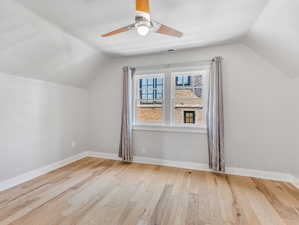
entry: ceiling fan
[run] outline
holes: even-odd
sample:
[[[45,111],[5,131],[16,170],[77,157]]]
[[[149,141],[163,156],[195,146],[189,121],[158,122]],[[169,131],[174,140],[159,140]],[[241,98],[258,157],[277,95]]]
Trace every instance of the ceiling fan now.
[[[118,29],[108,33],[101,35],[102,37],[106,37],[114,35],[136,29],[138,34],[142,36],[144,36],[148,35],[151,30],[157,33],[165,35],[177,37],[179,38],[183,36],[183,33],[160,23],[151,19],[150,13],[150,9],[149,0],[136,0],[136,10],[135,23],[129,25]]]

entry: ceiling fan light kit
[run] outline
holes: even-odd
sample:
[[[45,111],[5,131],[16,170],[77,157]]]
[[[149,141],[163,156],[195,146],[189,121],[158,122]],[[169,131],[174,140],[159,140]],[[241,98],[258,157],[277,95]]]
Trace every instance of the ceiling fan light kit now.
[[[143,36],[147,36],[150,32],[151,30],[157,33],[170,36],[177,37],[179,38],[183,36],[183,33],[172,28],[155,21],[152,20],[150,14],[149,0],[136,0],[136,12],[135,23],[121,28],[105,34],[101,35],[102,37],[106,37],[121,33],[132,30],[136,30],[139,35]]]
[[[142,12],[138,12],[137,10],[137,14],[135,18],[135,27],[139,35],[143,36],[147,36],[148,35],[150,31],[153,26],[153,25],[150,19],[150,15]]]
[[[136,24],[135,26],[139,35],[143,36],[147,36],[148,35],[150,31],[150,27],[148,25],[142,24]]]

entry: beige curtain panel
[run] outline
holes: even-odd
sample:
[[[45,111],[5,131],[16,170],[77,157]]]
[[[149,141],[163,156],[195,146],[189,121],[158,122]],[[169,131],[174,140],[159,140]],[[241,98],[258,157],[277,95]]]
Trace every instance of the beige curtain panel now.
[[[209,167],[214,170],[224,172],[225,170],[224,147],[224,126],[223,103],[223,98],[222,75],[222,57],[215,57],[212,61],[210,77],[209,86],[208,104],[207,111],[207,125],[208,139],[209,161]]]
[[[135,72],[135,68],[125,67],[123,69],[123,92],[122,109],[121,130],[120,142],[119,151],[119,156],[123,161],[128,162],[132,162],[133,160],[133,154],[134,154],[133,150],[132,129],[133,112],[132,111],[132,96],[131,98],[132,90],[132,78]]]

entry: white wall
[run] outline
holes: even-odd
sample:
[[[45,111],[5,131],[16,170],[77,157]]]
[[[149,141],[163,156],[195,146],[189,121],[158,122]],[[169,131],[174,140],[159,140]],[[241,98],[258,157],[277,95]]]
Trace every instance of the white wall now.
[[[298,147],[293,150],[297,153],[296,154],[294,158],[295,163],[294,174],[297,178],[298,179],[297,183],[299,184],[299,154],[298,145],[296,146]]]
[[[120,128],[122,80],[121,67],[127,65],[147,65],[206,59],[219,55],[224,57],[224,85],[225,141],[226,160],[228,166],[293,173],[299,175],[298,160],[298,154],[299,140],[297,136],[299,125],[299,120],[298,116],[299,110],[298,102],[299,92],[298,88],[299,80],[290,78],[286,76],[244,45],[238,44],[183,51],[171,54],[165,53],[143,56],[120,58],[116,58],[106,65],[90,89],[91,121],[91,150],[110,153],[117,153],[119,140]],[[167,159],[207,163],[208,158],[206,136],[201,134],[135,131],[135,149],[137,155]],[[148,153],[143,153],[142,148],[146,149]]]
[[[0,166],[0,181],[7,179],[26,172],[58,161],[88,149],[88,139],[87,135],[88,123],[88,91],[70,86],[65,86],[47,82],[17,77],[0,73],[0,157],[1,161]],[[76,141],[76,146],[72,147],[72,141]]]

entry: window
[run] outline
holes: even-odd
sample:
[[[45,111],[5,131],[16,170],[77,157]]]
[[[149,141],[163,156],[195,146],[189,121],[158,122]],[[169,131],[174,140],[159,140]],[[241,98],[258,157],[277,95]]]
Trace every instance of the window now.
[[[209,70],[208,67],[197,71],[190,71],[178,72],[172,71],[154,74],[138,74],[134,76],[134,93],[133,97],[134,117],[134,126],[140,127],[145,126],[183,128],[200,128],[205,127],[205,115],[207,92],[207,86]]]
[[[184,111],[184,123],[189,124],[194,124],[195,122],[195,111]]]
[[[176,86],[190,86],[191,82],[191,76],[185,75],[179,75],[177,76],[176,77]]]
[[[177,125],[181,125],[188,124],[186,125],[194,124],[199,126],[204,124],[204,97],[202,93],[203,83],[203,74],[199,73],[191,73],[185,72],[189,75],[181,75],[181,73],[172,73],[176,80],[180,77],[187,77],[190,82],[190,86],[186,86],[182,87],[176,85],[173,96],[172,102],[174,102],[173,106],[174,110],[174,123]],[[193,111],[195,120],[191,123],[189,120],[185,120],[185,111]]]
[[[164,87],[164,75],[160,74],[155,75],[139,76],[135,76],[135,111],[134,109],[135,115],[135,121],[140,124],[147,123],[160,123],[164,120],[163,113],[163,109]]]

